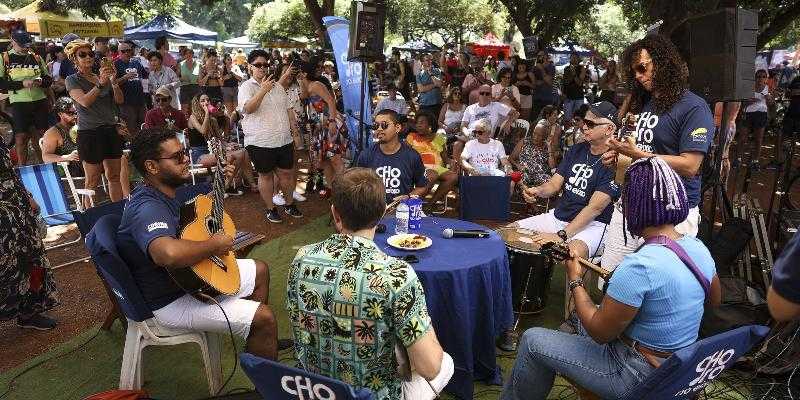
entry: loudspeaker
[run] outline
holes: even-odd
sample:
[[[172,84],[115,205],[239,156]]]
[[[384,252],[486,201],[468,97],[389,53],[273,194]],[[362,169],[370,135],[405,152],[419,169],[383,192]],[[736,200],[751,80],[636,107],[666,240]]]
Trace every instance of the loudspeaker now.
[[[539,49],[539,36],[527,36],[522,39],[523,48],[526,59],[535,59],[537,53]]]
[[[671,38],[679,48],[685,51],[685,56],[689,69],[689,85],[691,90],[709,102],[746,100],[752,97],[755,77],[756,40],[758,29],[758,16],[756,11],[738,8],[726,8],[689,19],[686,24],[676,29]]]
[[[348,56],[348,60],[366,62],[383,60],[384,33],[385,27],[385,7],[382,2],[378,3],[357,1],[353,1],[351,7],[351,14],[350,37]]]

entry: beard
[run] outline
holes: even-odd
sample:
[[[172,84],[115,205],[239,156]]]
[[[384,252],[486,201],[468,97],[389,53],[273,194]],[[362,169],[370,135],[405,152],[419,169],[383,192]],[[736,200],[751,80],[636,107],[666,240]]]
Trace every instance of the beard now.
[[[187,183],[191,182],[191,174],[187,177],[177,174],[168,173],[164,173],[161,177],[161,182],[166,185],[172,188],[176,188],[182,186]]]

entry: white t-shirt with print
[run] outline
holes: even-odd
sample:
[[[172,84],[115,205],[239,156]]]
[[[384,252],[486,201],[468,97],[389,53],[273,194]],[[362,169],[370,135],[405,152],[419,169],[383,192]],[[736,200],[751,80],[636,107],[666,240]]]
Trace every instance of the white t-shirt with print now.
[[[487,118],[491,121],[493,133],[498,126],[501,120],[506,117],[511,110],[511,108],[499,102],[492,102],[482,107],[478,102],[467,107],[462,118],[462,122],[468,123],[468,130],[471,132],[476,122],[483,118]]]
[[[766,97],[769,93],[769,88],[765,85],[762,91],[758,92],[754,92],[753,98],[757,100],[746,106],[745,113],[754,112],[767,112],[768,110],[766,101]]]
[[[500,161],[507,156],[501,142],[495,139],[490,139],[489,143],[481,143],[476,139],[471,139],[465,145],[461,157],[477,170],[483,174],[493,174],[493,172],[499,170]]]
[[[244,146],[250,145],[267,148],[278,148],[293,142],[287,110],[291,108],[290,100],[285,89],[277,82],[270,91],[263,98],[258,108],[252,113],[243,113],[241,124],[244,135]],[[239,88],[238,97],[238,109],[243,109],[247,101],[253,97],[260,89],[260,84],[252,78],[243,83]]]

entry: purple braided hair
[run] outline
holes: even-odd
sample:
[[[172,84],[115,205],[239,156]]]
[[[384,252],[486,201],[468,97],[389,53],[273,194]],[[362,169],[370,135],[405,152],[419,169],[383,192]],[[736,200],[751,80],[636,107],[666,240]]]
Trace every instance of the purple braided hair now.
[[[639,159],[630,165],[625,174],[625,183],[622,193],[623,218],[627,228],[634,235],[641,236],[643,228],[671,224],[676,225],[683,221],[687,218],[689,209],[686,192],[682,181],[675,171],[664,161],[656,156],[644,159]]]

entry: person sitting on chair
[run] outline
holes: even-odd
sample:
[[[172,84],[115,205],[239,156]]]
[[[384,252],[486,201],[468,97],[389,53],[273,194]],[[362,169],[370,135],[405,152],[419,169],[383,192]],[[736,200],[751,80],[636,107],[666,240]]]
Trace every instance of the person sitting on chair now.
[[[83,171],[77,149],[77,130],[72,136],[73,128],[77,122],[77,113],[73,100],[69,97],[61,97],[55,102],[54,109],[59,118],[58,122],[44,133],[41,149],[43,161],[47,163],[54,162],[68,162],[69,173],[74,177],[79,176],[83,176]]]
[[[779,321],[800,320],[800,270],[797,263],[798,257],[800,250],[800,235],[795,234],[776,261],[772,271],[772,282],[768,293],[767,300],[770,312],[773,317]]]
[[[168,328],[228,333],[229,327],[234,334],[246,339],[246,350],[250,353],[275,360],[278,352],[276,318],[268,303],[269,287],[269,269],[261,260],[237,259],[241,283],[240,289],[235,295],[217,297],[218,304],[204,302],[183,291],[168,274],[167,269],[186,268],[215,255],[225,255],[233,249],[233,238],[223,233],[217,233],[207,240],[195,241],[178,238],[180,205],[176,200],[176,189],[190,180],[188,155],[173,131],[160,129],[145,129],[133,139],[131,147],[131,160],[143,178],[144,184],[135,188],[124,211],[119,229],[118,242],[121,254],[126,261],[146,303],[153,312],[154,318],[159,324]],[[226,174],[233,174],[233,166],[229,165],[225,168]]]
[[[426,170],[425,174],[428,181],[426,193],[432,192],[434,184],[439,184],[433,195],[430,204],[434,207],[444,198],[455,185],[458,179],[458,164],[456,159],[450,160],[447,155],[446,142],[446,136],[442,133],[434,131],[434,116],[427,113],[419,113],[416,118],[416,131],[409,134],[406,139],[406,143],[419,153]]]
[[[576,259],[569,259],[566,264],[569,287],[574,297],[578,321],[578,335],[536,327],[529,329],[521,337],[515,364],[501,396],[502,400],[531,399],[545,399],[552,388],[556,373],[603,398],[623,398],[627,392],[645,379],[674,352],[696,342],[705,303],[716,307],[721,300],[721,291],[713,260],[708,249],[696,238],[678,233],[674,226],[686,218],[689,208],[685,188],[679,176],[660,157],[638,159],[626,172],[622,200],[628,231],[656,243],[647,243],[636,252],[626,256],[610,280],[607,291],[599,307],[590,298],[581,278],[584,272]],[[688,262],[683,261],[670,246],[683,250]],[[595,120],[590,113],[586,120]]]
[[[462,169],[469,175],[504,176],[511,172],[512,167],[501,142],[492,138],[491,122],[485,118],[478,121],[473,129],[472,133],[475,138],[467,142],[461,154]],[[497,168],[502,165],[503,169]]]
[[[534,216],[515,222],[516,226],[536,232],[532,239],[540,245],[549,242],[567,242],[571,255],[587,258],[596,254],[603,240],[612,211],[612,201],[619,196],[619,188],[614,181],[614,171],[600,162],[602,154],[608,150],[607,142],[616,129],[616,107],[607,102],[593,104],[584,121],[583,133],[586,141],[572,147],[558,166],[556,173],[544,184],[523,190],[523,196],[527,202],[532,203],[538,198],[548,198],[557,194],[563,190],[563,194],[556,207],[547,213]]]
[[[377,225],[386,210],[385,192],[382,180],[372,169],[353,167],[334,179],[331,212],[337,232],[321,242],[301,247],[290,266],[287,283],[286,307],[289,312],[295,344],[295,355],[304,369],[340,380],[357,388],[365,387],[373,391],[376,399],[433,399],[449,381],[454,371],[453,359],[440,347],[428,313],[422,285],[410,265],[382,252],[373,240]],[[406,360],[411,369],[411,381],[401,379]],[[396,354],[400,354],[401,368],[397,367]]]

